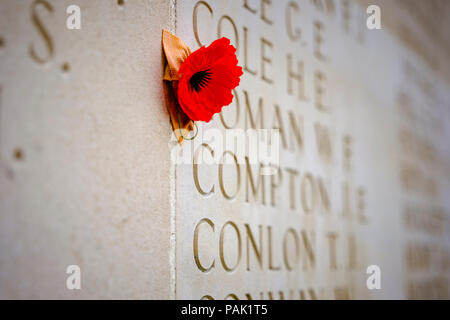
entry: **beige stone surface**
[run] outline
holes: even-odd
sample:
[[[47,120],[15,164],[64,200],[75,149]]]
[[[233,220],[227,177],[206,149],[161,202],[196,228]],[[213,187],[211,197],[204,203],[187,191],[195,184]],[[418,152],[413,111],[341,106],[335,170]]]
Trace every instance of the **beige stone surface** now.
[[[52,44],[51,55],[42,35],[32,19],[34,1],[0,1],[1,36],[5,43],[0,50],[1,122],[0,293],[1,298],[169,298],[169,160],[168,143],[170,127],[164,103],[162,81],[161,28],[170,28],[169,1],[125,1],[122,7],[115,1],[78,1],[82,15],[82,30],[66,29],[66,7],[74,1],[45,1],[53,10],[49,10],[41,3],[36,4],[35,11]],[[73,264],[80,265],[82,274],[82,290],[66,290],[66,267]],[[38,63],[29,54],[30,45],[45,63]],[[68,62],[69,72],[63,72],[61,66]]]
[[[270,176],[256,176],[258,166],[251,166],[251,176],[245,163],[226,165],[221,179],[219,165],[201,164],[195,173],[193,164],[177,166],[176,205],[176,298],[250,299],[377,298],[448,298],[448,272],[449,236],[448,231],[449,151],[446,145],[449,135],[448,82],[414,50],[401,41],[389,28],[371,31],[367,29],[365,8],[352,1],[331,1],[335,6],[327,7],[326,1],[297,1],[295,7],[288,1],[265,2],[261,1],[179,1],[177,8],[176,33],[193,48],[210,43],[219,36],[228,36],[238,49],[238,58],[242,66],[247,66],[231,107],[223,112],[226,124],[235,128],[250,128],[249,118],[263,116],[262,128],[278,127],[284,131],[289,147],[281,149],[280,164],[283,179],[280,187],[272,189]],[[289,91],[289,56],[302,63],[305,99],[297,99],[298,88]],[[321,158],[316,128],[319,124],[330,132],[331,157]],[[382,276],[382,290],[368,290],[366,268],[370,265],[380,266]],[[412,215],[427,225],[436,219],[444,224],[438,233],[411,223]],[[203,135],[213,129],[226,130],[223,121],[217,115],[211,123],[199,125]],[[321,71],[326,80],[321,82],[322,100],[328,111],[318,108],[316,73]],[[210,151],[200,145],[201,138],[183,146],[183,152],[200,149],[211,159]],[[249,178],[260,179],[265,188],[254,199]],[[296,118],[303,144],[297,147],[290,114]],[[300,261],[289,271],[286,257],[292,267],[296,257],[294,232],[297,238]],[[300,31],[301,37],[293,42],[287,31],[290,26]],[[322,182],[328,196],[329,210],[319,190]],[[229,193],[238,190],[236,198],[225,198],[222,188]],[[308,242],[313,247],[314,263],[309,260]],[[321,24],[320,45],[315,30],[317,22]],[[290,180],[292,169],[296,170],[293,186]],[[295,16],[294,24],[289,24],[287,15]],[[257,111],[260,97],[263,105],[262,112]],[[212,140],[204,139],[217,152]],[[258,249],[253,248],[249,230]],[[252,111],[248,112],[246,94]],[[295,208],[291,209],[290,202],[295,201]],[[194,182],[198,174],[199,187]],[[351,164],[347,170],[347,156]]]

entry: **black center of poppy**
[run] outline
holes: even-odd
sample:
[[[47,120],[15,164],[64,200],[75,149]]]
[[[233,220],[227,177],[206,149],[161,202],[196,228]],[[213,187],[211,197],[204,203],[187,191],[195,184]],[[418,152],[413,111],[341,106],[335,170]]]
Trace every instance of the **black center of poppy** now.
[[[211,79],[211,74],[208,69],[203,71],[200,71],[196,73],[191,77],[189,81],[191,85],[192,88],[197,92],[199,92],[201,88],[205,87],[210,79]]]

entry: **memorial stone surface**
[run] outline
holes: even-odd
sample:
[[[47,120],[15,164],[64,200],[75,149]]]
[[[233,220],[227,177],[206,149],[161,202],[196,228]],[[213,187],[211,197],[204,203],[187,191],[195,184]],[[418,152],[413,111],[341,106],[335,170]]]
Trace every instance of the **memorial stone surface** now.
[[[95,1],[1,0],[0,13],[0,298],[246,299],[403,299],[450,298],[450,199],[450,78],[446,67],[439,67],[448,52],[438,46],[431,64],[425,35],[417,34],[416,48],[407,41],[396,21],[415,21],[397,5],[380,1],[382,28],[371,30],[366,26],[368,1],[326,0],[291,1],[249,0],[229,1],[197,0]],[[165,63],[160,37],[163,29],[175,34],[194,51],[223,36],[230,39],[244,73],[238,87],[233,90],[234,100],[209,122],[197,122],[198,132],[194,139],[178,143],[173,134],[162,77]],[[277,162],[253,161],[249,155],[217,142],[229,133],[256,132],[277,132],[279,150]],[[72,264],[81,267],[82,290],[66,289],[66,267]],[[66,8],[74,3],[81,8],[81,30],[71,30],[66,27]],[[381,274],[381,289],[370,290],[367,283],[373,268]]]

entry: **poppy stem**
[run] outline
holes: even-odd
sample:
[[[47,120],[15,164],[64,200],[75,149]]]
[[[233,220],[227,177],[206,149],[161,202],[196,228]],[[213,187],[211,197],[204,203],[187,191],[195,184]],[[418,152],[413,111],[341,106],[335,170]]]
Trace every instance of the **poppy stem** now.
[[[194,136],[189,138],[184,136],[183,134],[183,130],[181,126],[181,117],[179,112],[177,112],[178,119],[179,129],[178,129],[182,138],[186,140],[194,140],[198,133],[198,127],[196,123],[196,122],[191,120],[196,128]]]

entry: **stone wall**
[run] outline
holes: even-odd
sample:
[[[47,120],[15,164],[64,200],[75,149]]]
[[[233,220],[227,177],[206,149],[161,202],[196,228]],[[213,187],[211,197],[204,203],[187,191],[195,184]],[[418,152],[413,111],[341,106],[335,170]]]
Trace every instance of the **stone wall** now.
[[[0,298],[251,299],[402,299],[449,298],[450,235],[449,231],[450,189],[450,108],[448,58],[448,5],[438,1],[364,1],[329,0],[293,1],[143,0],[61,1],[45,0],[0,1]],[[162,80],[164,60],[161,44],[161,29],[175,33],[194,50],[224,35],[233,42],[244,73],[231,105],[209,123],[198,122],[198,136],[180,146],[174,143]],[[259,161],[252,163],[232,149],[222,149],[211,137],[225,135],[229,130],[276,129],[280,136],[279,159],[270,173],[260,174],[269,165]],[[82,30],[66,29],[67,7],[73,3],[81,7]],[[368,30],[366,7],[373,3],[381,7],[382,30]],[[66,267],[77,264],[81,270],[81,290],[66,289]],[[375,264],[381,272],[381,289],[367,289],[367,268]],[[214,156],[228,163],[194,164],[196,158],[210,159]]]

